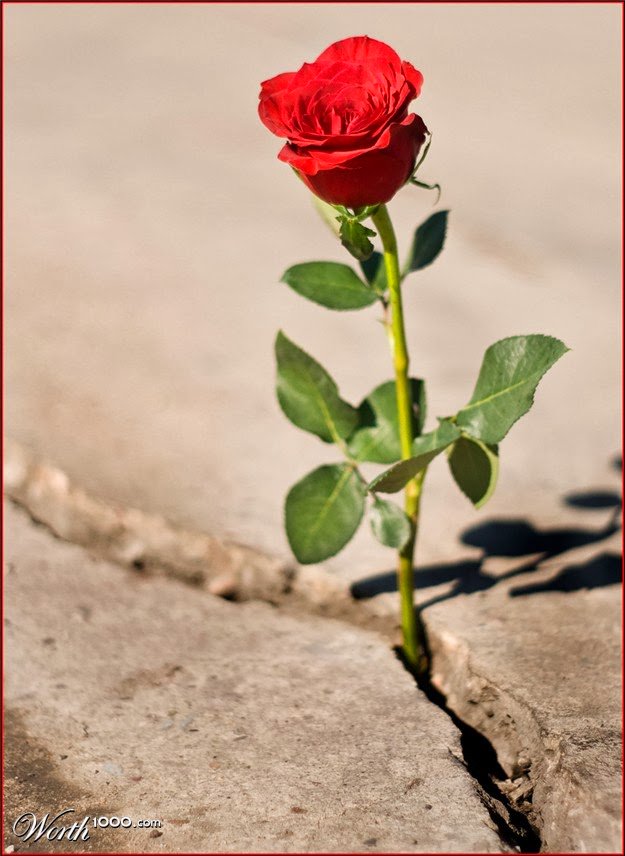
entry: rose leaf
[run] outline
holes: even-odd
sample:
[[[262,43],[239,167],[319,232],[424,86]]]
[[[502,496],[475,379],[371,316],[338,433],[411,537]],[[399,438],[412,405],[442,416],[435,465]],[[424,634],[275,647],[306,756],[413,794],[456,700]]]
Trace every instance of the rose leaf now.
[[[433,459],[459,438],[461,433],[451,420],[443,419],[435,430],[415,439],[413,443],[413,457],[400,461],[378,476],[368,485],[368,490],[373,492],[394,493],[400,490],[420,472],[426,468]]]
[[[379,298],[374,290],[363,282],[349,266],[333,262],[309,262],[292,266],[283,275],[281,281],[287,284],[296,292],[314,302],[333,310],[350,310],[364,308],[375,302]]]
[[[494,445],[487,445],[476,439],[463,435],[453,444],[449,453],[448,462],[454,479],[461,490],[479,510],[490,498],[494,492],[498,478],[499,464],[498,447]]]
[[[320,562],[338,553],[349,541],[358,529],[364,513],[366,489],[356,471],[348,464],[321,466],[310,473],[292,487],[287,496],[285,504],[285,520],[287,536],[292,550],[298,561],[304,564]]]
[[[353,256],[360,261],[366,260],[372,255],[374,248],[369,238],[376,236],[375,232],[361,223],[355,218],[343,217],[340,222],[340,238],[343,245],[350,253]]]
[[[370,521],[373,534],[379,542],[386,546],[401,550],[410,539],[412,532],[410,521],[406,514],[395,504],[387,500],[383,500],[376,496],[374,500]]]
[[[279,331],[275,345],[277,365],[277,394],[280,406],[289,420],[298,427],[317,435],[325,442],[340,442],[352,433],[358,422],[357,410],[339,397],[336,383],[320,364],[286,337],[283,333]]]
[[[442,210],[434,213],[416,229],[411,247],[404,270],[404,275],[423,268],[432,263],[442,251],[445,241],[449,210]]]
[[[397,401],[395,381],[388,381],[378,386],[363,400],[358,409],[359,425],[348,441],[348,449],[354,460],[386,464],[396,462],[401,456],[401,449],[397,418]],[[416,437],[421,433],[425,419],[426,407],[425,384],[423,380],[410,378],[413,406],[413,429]]]
[[[476,385],[470,402],[457,414],[456,423],[465,432],[487,444],[497,444],[504,438],[515,422],[531,408],[537,386],[544,374],[569,350],[563,342],[553,337],[535,334],[510,337],[499,341],[490,346],[485,353]]]

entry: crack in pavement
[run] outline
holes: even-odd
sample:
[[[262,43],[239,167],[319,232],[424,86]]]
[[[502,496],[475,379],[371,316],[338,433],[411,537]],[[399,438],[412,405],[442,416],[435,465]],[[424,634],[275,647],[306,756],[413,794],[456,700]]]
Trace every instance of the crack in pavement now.
[[[204,589],[214,595],[237,601],[258,600],[272,604],[288,615],[311,614],[335,619],[380,633],[392,645],[398,641],[398,626],[394,611],[381,612],[369,601],[355,600],[347,585],[318,568],[298,568],[246,546],[223,542],[212,536],[173,525],[161,517],[97,500],[72,484],[64,472],[34,459],[19,443],[5,443],[5,491],[8,497],[25,509],[32,519],[48,527],[57,537],[86,548],[93,553],[144,575],[164,575]],[[462,679],[469,685],[468,658],[460,675],[456,658],[452,667],[448,646],[457,647],[456,640],[444,639],[448,635],[432,631],[425,619],[433,669],[426,679],[416,681],[428,699],[447,714],[461,732],[462,762],[497,827],[505,850],[520,852],[540,852],[541,808],[532,802],[537,777],[558,767],[539,757],[522,758],[517,745],[533,743],[520,733],[532,718],[529,709],[518,716],[520,703],[482,677],[485,696],[497,698],[499,715],[512,721],[506,753],[515,762],[501,764],[487,733],[492,732],[488,712],[470,722],[462,718]],[[444,689],[453,670],[453,699]],[[547,753],[547,740],[533,741]],[[498,734],[498,749],[502,749],[502,737]]]

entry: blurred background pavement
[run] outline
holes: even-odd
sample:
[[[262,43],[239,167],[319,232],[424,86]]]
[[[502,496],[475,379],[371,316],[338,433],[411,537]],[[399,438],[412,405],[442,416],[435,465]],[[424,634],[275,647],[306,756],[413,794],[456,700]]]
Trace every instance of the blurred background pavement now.
[[[422,178],[444,185],[440,206],[452,209],[446,250],[436,264],[406,281],[413,374],[428,379],[430,420],[456,409],[469,398],[485,348],[499,337],[538,331],[559,336],[573,349],[540,385],[534,410],[503,443],[501,484],[487,509],[477,514],[453,484],[441,460],[428,476],[419,551],[421,561],[443,561],[472,552],[455,538],[466,527],[492,517],[526,518],[538,526],[597,520],[597,512],[566,509],[561,500],[571,491],[612,490],[618,483],[612,464],[620,438],[620,8],[615,5],[369,4],[240,4],[159,4],[9,5],[5,7],[6,119],[6,431],[36,454],[51,460],[94,495],[163,514],[173,521],[288,556],[280,511],[288,486],[316,465],[334,460],[333,450],[285,422],[275,401],[272,344],[279,327],[330,369],[345,396],[355,402],[393,373],[375,309],[340,315],[307,303],[278,282],[284,267],[309,259],[349,260],[313,211],[307,191],[276,158],[280,142],[266,131],[255,114],[260,81],[312,59],[332,41],[361,32],[386,41],[425,74],[424,94],[413,104],[435,136]],[[351,580],[392,566],[392,554],[373,543],[367,528],[329,567]],[[406,188],[391,206],[402,245],[432,209],[433,193]]]

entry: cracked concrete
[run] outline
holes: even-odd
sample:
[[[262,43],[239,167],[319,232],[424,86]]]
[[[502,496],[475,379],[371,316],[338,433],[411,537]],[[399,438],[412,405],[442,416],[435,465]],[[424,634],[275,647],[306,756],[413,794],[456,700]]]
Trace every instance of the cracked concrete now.
[[[426,618],[433,659],[432,683],[445,695],[450,709],[489,739],[507,776],[512,780],[507,786],[511,801],[525,811],[541,835],[546,852],[618,852],[622,838],[621,790],[622,778],[620,589],[615,586],[599,588],[601,574],[621,571],[617,543],[612,553],[605,552],[589,561],[543,570],[531,577],[541,596],[523,590],[518,580],[504,580],[486,597],[464,595],[428,608]],[[567,577],[576,576],[580,588],[573,599],[560,583]]]
[[[286,489],[300,474],[328,459],[328,449],[285,423],[273,399],[272,337],[279,325],[333,370],[345,395],[355,401],[390,374],[385,344],[372,313],[328,314],[276,284],[283,267],[306,258],[345,259],[275,156],[277,147],[254,116],[258,80],[301,62],[354,27],[349,7],[260,6],[91,6],[10,6],[5,10],[6,92],[6,204],[7,430],[18,443],[10,452],[7,491],[59,535],[136,570],[191,582],[199,590],[179,596],[205,598],[202,588],[227,597],[268,599],[301,617],[306,610],[339,617],[394,637],[397,616],[390,552],[373,544],[366,527],[345,553],[320,568],[293,569],[282,531],[281,506]],[[428,379],[431,417],[449,412],[470,392],[484,347],[500,336],[542,330],[562,337],[572,350],[539,390],[535,409],[502,446],[502,477],[489,508],[477,515],[453,486],[441,461],[429,472],[418,552],[418,583],[434,650],[435,680],[457,713],[490,736],[505,770],[501,784],[542,829],[545,847],[604,850],[615,847],[618,780],[615,762],[617,536],[606,523],[610,510],[562,504],[571,495],[614,496],[616,479],[608,466],[620,444],[619,203],[619,9],[615,6],[404,6],[359,9],[359,27],[389,41],[424,70],[426,82],[418,107],[435,133],[426,177],[441,181],[453,221],[442,258],[407,288],[406,302],[415,371]],[[430,213],[430,198],[415,191],[392,202],[404,247],[412,226]],[[505,541],[524,540],[518,553],[498,555],[480,534],[482,525]],[[43,743],[34,742],[33,768],[56,780]],[[164,837],[147,843],[165,850]]]
[[[458,732],[446,716],[425,698],[380,636],[327,619],[290,618],[263,604],[231,604],[172,581],[143,578],[88,556],[82,548],[61,543],[9,505],[5,517],[11,536],[7,552],[7,670],[8,746],[16,756],[7,766],[7,823],[29,810],[40,816],[74,807],[77,816],[100,814],[162,820],[162,836],[143,829],[93,831],[88,848],[129,852],[320,851],[501,852],[502,844],[461,758]],[[40,844],[19,841],[9,830],[5,842],[19,850],[41,850]],[[67,852],[67,843],[50,843],[45,849]]]
[[[66,474],[46,462],[38,461],[21,445],[7,438],[4,450],[4,489],[10,497],[24,505],[35,519],[45,524],[58,536],[67,541],[85,546],[110,560],[146,573],[160,573],[193,585],[205,586],[211,594],[238,599],[260,598],[268,600],[279,595],[286,589],[293,574],[291,566],[254,550],[232,543],[227,544],[202,532],[192,532],[171,524],[161,516],[147,514],[137,509],[128,509],[118,504],[108,504],[87,494],[83,489],[71,483]]]
[[[526,816],[541,838],[544,852],[617,852],[620,840],[621,726],[620,599],[616,583],[620,577],[620,536],[613,509],[604,525],[586,529],[538,532],[506,521],[487,523],[467,533],[465,540],[486,550],[481,567],[467,575],[462,562],[455,571],[459,579],[449,582],[449,568],[422,569],[417,575],[418,591],[432,654],[432,682],[456,717],[486,737],[496,752],[501,771],[492,779],[501,798]],[[198,533],[179,530],[161,519],[119,506],[111,508],[72,485],[61,471],[30,458],[17,443],[5,443],[5,491],[60,537],[83,544],[91,553],[125,565],[147,582],[156,573],[212,592],[228,577],[232,587],[221,593],[242,600],[255,598],[279,605],[283,614],[291,614],[299,621],[314,613],[381,632],[387,643],[399,641],[397,623],[398,603],[394,592],[354,601],[345,585],[320,569],[293,568],[287,573],[284,565],[252,550],[243,550],[250,569],[239,563],[242,549]],[[495,812],[514,828],[506,807],[495,798]],[[538,546],[551,547],[551,555],[532,555],[529,564],[523,554],[536,552]],[[208,553],[189,552],[187,545],[210,544]],[[577,549],[567,552],[572,530],[577,533]],[[137,554],[129,557],[123,548],[129,537]],[[521,557],[503,561],[497,550]],[[151,557],[137,566],[136,557]]]

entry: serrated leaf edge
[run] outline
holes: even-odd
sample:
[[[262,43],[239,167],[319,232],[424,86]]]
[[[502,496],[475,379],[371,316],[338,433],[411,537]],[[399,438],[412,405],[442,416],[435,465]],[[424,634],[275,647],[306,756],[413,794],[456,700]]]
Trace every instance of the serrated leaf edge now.
[[[571,349],[556,337],[545,334],[520,334],[502,339],[495,342],[487,348],[482,359],[480,370],[490,350],[501,343],[516,339],[528,338],[530,337],[550,340],[559,343],[564,349],[551,364],[538,374],[535,390],[531,393],[529,407],[513,421],[503,437],[496,440],[490,440],[486,437],[475,437],[467,426],[460,425],[461,430],[473,439],[478,440],[490,445],[495,445],[501,442],[519,420],[528,413],[534,404],[538,385],[547,372]],[[479,406],[486,404],[500,396],[505,394],[527,383],[536,373],[528,378],[476,402],[471,401],[456,413],[456,420],[462,414]]]

